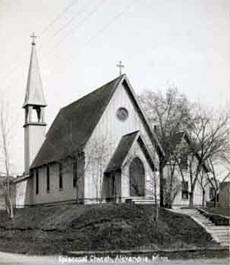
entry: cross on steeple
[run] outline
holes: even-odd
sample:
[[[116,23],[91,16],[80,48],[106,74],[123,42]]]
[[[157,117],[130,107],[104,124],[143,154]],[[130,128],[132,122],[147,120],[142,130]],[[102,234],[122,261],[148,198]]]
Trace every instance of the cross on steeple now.
[[[124,64],[123,66],[122,61],[118,61],[120,62],[116,65],[119,69],[119,75],[122,75],[122,68],[124,68]]]
[[[35,45],[35,40],[37,37],[33,32],[31,36],[30,36],[32,39],[32,45]]]

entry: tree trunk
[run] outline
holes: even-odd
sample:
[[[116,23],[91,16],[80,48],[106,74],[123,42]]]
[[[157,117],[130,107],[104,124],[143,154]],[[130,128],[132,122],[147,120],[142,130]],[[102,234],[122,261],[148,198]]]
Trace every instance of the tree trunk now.
[[[155,214],[154,219],[155,223],[157,224],[159,217],[159,209],[158,204],[155,204],[154,209],[155,209],[155,213],[154,216]]]
[[[73,160],[74,166],[73,175],[75,183],[76,197],[76,202],[78,203],[79,196],[78,191],[78,181],[79,183],[78,174],[78,162],[76,157],[74,157],[74,162]]]
[[[205,204],[205,189],[202,189],[202,205],[204,208]]]
[[[164,169],[163,163],[161,160],[159,164],[159,168],[160,184],[160,207],[164,207],[164,192],[163,181],[164,177],[163,172],[163,167]]]
[[[169,171],[171,171],[170,174],[170,184],[168,197],[167,202],[168,206],[167,204],[167,208],[171,209],[172,208],[173,198],[173,193],[172,195],[173,189],[173,180],[174,172],[174,168]]]
[[[11,200],[12,199],[8,199],[10,200],[10,218],[13,219],[14,217],[14,211],[13,204]]]
[[[3,192],[5,193],[4,198],[5,196],[5,205],[8,216],[12,219],[14,218],[14,212],[13,205],[11,200],[10,195],[7,191]]]
[[[214,202],[214,209],[216,207],[217,203],[217,193],[215,189]]]
[[[192,189],[190,193],[189,200],[189,207],[192,208],[193,206],[193,200],[194,194],[194,190]]]
[[[7,183],[3,185],[6,185],[6,187],[4,187],[4,195],[5,203],[6,211],[9,217],[12,219],[14,218],[14,211],[13,204],[11,200],[10,188],[9,190],[8,185],[8,183]]]
[[[157,196],[157,187],[156,178],[156,174],[154,171],[154,180],[153,178],[154,184],[154,194],[155,208],[154,206],[155,211],[155,215],[154,219],[156,223],[157,223],[159,216],[159,210]]]

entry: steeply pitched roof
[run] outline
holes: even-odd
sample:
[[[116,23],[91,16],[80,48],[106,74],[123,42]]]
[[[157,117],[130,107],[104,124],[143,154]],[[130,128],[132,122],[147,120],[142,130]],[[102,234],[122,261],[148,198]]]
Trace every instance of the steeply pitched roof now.
[[[119,84],[123,82],[125,88],[129,94],[133,103],[139,114],[153,144],[157,149],[159,154],[163,154],[162,148],[154,132],[151,130],[146,118],[135,96],[131,86],[128,81],[125,75],[122,75],[80,99],[65,107],[60,110],[57,116],[47,134],[46,139],[31,166],[33,168],[52,162],[58,161],[60,159],[64,158],[70,154],[72,146],[79,151],[83,149],[88,140],[99,121],[105,109]]]
[[[152,143],[155,147],[159,156],[165,156],[164,150],[163,149],[156,134],[151,128],[149,124],[149,122],[140,103],[138,99],[135,95],[134,91],[128,79],[125,79],[124,86],[132,101],[139,115],[139,116],[143,122],[143,124],[149,136]]]
[[[29,70],[28,75],[26,92],[25,99],[23,106],[24,107],[28,105],[46,106],[46,104],[44,96],[42,84],[39,67],[38,60],[36,52],[35,44],[33,44],[32,47],[30,61]]]
[[[136,131],[129,134],[123,136],[120,141],[117,148],[116,148],[115,152],[110,161],[107,167],[105,172],[110,172],[115,171],[121,168],[124,161],[127,156],[127,155],[137,136],[138,134],[139,136],[139,131]]]
[[[191,148],[193,148],[192,145],[193,147],[193,142],[190,138],[187,132],[186,131],[183,131],[179,132],[175,134],[173,139],[173,143],[175,147],[175,149],[177,145],[181,144],[183,138],[185,140],[188,145],[190,145]],[[210,172],[210,169],[207,162],[205,162],[202,166],[206,173]],[[200,156],[198,152],[196,152],[196,157],[199,161],[200,157]]]
[[[32,164],[31,168],[40,166],[49,162],[53,162],[65,157],[71,152],[71,146],[75,145],[75,150],[78,148],[83,148],[93,131],[117,87],[122,79],[124,78],[124,74],[94,91],[60,110],[56,118],[48,132],[45,140],[38,154]]]
[[[135,142],[138,142],[152,170],[156,170],[153,159],[151,156],[149,151],[141,136],[139,131],[134,131],[136,132],[133,132],[123,136],[120,141],[104,173],[108,173],[122,169],[122,167],[127,157],[130,150]]]

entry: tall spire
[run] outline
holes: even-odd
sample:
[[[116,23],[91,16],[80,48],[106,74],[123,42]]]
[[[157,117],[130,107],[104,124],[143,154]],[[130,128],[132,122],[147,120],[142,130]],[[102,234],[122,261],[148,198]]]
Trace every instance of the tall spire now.
[[[36,51],[36,47],[35,40],[36,36],[34,34],[31,36],[32,40],[32,46],[28,77],[26,90],[25,101],[23,106],[25,113],[24,136],[25,136],[24,148],[25,162],[25,174],[29,174],[30,166],[32,162],[37,154],[45,138],[45,131],[46,127],[45,118],[45,110],[46,104],[43,91],[41,79]]]
[[[28,105],[46,106],[42,84],[39,68],[38,60],[36,52],[36,46],[35,39],[36,37],[33,32],[31,37],[32,39],[32,47],[30,61],[28,76],[27,83],[25,99],[23,106],[24,108]]]

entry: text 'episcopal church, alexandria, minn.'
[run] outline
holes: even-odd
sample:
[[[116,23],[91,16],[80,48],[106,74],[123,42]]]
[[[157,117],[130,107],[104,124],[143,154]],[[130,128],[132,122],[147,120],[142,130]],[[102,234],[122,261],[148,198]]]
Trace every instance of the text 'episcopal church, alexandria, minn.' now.
[[[24,132],[25,138],[25,171],[17,185],[17,205],[29,205],[70,201],[78,201],[84,203],[94,203],[98,201],[110,201],[123,202],[128,199],[133,198],[147,199],[153,196],[153,186],[151,182],[155,177],[160,155],[163,155],[163,151],[155,134],[151,129],[128,78],[123,74],[85,96],[62,108],[57,115],[46,135],[45,111],[47,104],[45,100],[39,69],[35,43],[33,40],[29,69],[24,106],[25,116]]]

